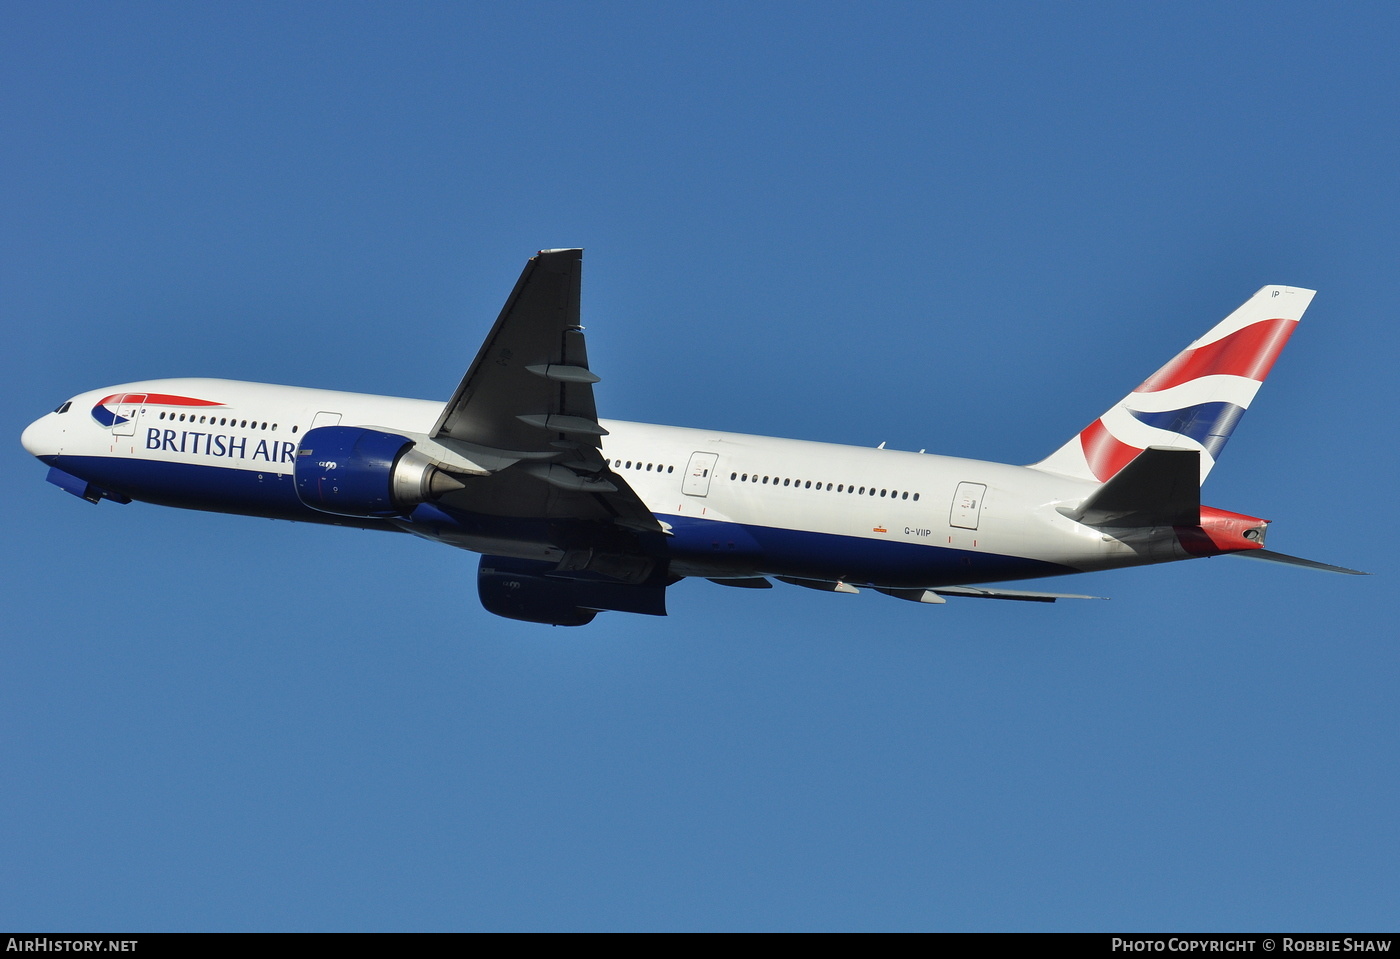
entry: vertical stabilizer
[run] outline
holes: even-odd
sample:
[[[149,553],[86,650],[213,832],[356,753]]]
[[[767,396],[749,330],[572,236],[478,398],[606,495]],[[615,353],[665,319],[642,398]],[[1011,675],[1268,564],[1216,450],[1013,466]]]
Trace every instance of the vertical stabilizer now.
[[[1268,285],[1146,380],[1140,386],[1033,468],[1094,482],[1105,482],[1150,446],[1200,450],[1200,482],[1206,478],[1238,422],[1250,404],[1313,297],[1314,290]]]

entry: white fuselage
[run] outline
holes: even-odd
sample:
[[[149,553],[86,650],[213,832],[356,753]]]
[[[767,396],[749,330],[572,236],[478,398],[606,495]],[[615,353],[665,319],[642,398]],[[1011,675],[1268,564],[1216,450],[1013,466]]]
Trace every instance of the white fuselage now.
[[[929,586],[1016,579],[1188,558],[1169,529],[1118,538],[1065,516],[1096,488],[1094,484],[1024,467],[958,458],[712,431],[603,420],[602,454],[668,531],[669,566],[675,575],[722,577],[780,575],[898,587]],[[131,383],[74,396],[65,412],[45,415],[24,432],[25,447],[56,468],[128,498],[193,508],[418,532],[431,538],[486,552],[501,548],[501,533],[477,543],[472,533],[435,528],[426,534],[409,523],[351,520],[310,510],[297,500],[292,478],[299,441],[314,426],[343,424],[426,435],[444,409],[440,402],[214,379],[186,378]],[[204,407],[160,402],[161,397],[208,399]]]

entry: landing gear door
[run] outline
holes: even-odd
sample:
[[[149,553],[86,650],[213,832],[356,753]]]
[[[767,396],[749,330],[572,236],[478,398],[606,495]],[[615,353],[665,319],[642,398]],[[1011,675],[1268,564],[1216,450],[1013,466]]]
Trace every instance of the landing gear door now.
[[[682,492],[687,495],[702,497],[707,496],[718,454],[706,452],[694,452],[690,458],[683,481]]]
[[[973,530],[978,529],[980,514],[986,490],[985,484],[962,482],[957,486],[951,507],[949,525],[952,527]]]
[[[113,427],[113,435],[128,436],[134,435],[136,424],[143,407],[147,400],[147,394],[125,394],[118,402],[116,408],[116,417]]]

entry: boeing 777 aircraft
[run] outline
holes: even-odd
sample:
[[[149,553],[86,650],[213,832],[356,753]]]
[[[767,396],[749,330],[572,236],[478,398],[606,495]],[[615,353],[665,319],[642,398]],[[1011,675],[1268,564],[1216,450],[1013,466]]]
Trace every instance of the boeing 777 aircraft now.
[[[478,592],[486,609],[503,617],[578,627],[605,610],[665,615],[665,588],[687,576],[735,587],[770,588],[772,580],[850,594],[864,587],[904,600],[942,605],[949,596],[1038,601],[1088,597],[981,585],[1231,553],[1337,572],[1354,572],[1265,550],[1266,520],[1200,505],[1200,488],[1312,298],[1313,290],[1267,286],[1049,456],[1029,466],[599,419],[580,317],[581,250],[545,250],[530,259],[466,375],[447,403],[214,379],[175,378],[129,383],[78,394],[24,430],[23,446],[49,466],[48,481],[90,502],[139,500],[162,505],[408,533],[479,553]]]

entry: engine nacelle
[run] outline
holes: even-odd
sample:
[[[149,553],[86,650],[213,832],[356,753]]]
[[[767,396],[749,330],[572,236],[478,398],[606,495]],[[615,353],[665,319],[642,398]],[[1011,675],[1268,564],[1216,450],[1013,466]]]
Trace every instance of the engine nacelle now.
[[[413,442],[404,436],[360,427],[327,426],[309,430],[302,439],[294,465],[295,489],[300,500],[309,507],[332,514],[363,517],[385,517],[404,514],[417,505],[463,485],[438,469],[427,456],[413,449]]]
[[[590,623],[597,614],[597,610],[580,608],[577,604],[578,584],[568,580],[547,578],[543,573],[554,568],[553,564],[491,556],[482,556],[478,572],[478,593],[483,607],[493,614],[514,620],[562,626],[581,626]]]

